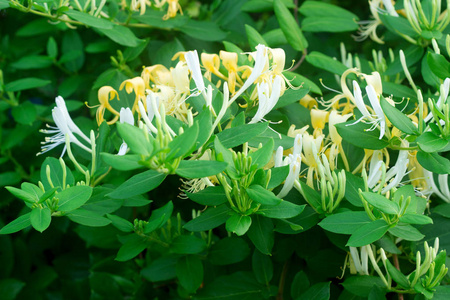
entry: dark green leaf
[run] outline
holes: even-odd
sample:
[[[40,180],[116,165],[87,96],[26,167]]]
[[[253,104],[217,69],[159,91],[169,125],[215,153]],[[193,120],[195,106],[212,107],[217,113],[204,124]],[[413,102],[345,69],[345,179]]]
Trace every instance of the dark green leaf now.
[[[248,230],[251,225],[252,221],[251,217],[249,216],[242,215],[234,212],[227,220],[226,223],[226,227],[227,231],[232,232],[237,234],[235,235],[241,236],[245,234]]]
[[[194,160],[182,160],[179,165],[175,172],[179,176],[187,178],[199,178],[212,176],[217,174],[223,171],[227,167],[227,163],[218,161]]]
[[[379,194],[370,192],[362,192],[362,194],[365,200],[370,204],[381,211],[387,214],[395,214],[395,215],[399,213],[400,209],[398,204],[394,202]]]
[[[246,142],[264,132],[268,126],[268,123],[258,123],[254,124],[247,124],[239,126],[226,129],[216,135],[220,140],[222,144],[226,148],[232,148],[240,145]]]
[[[15,92],[23,90],[32,89],[42,87],[47,85],[52,82],[51,81],[37,78],[29,77],[31,78],[25,78],[13,81],[6,84],[5,85],[4,90],[10,92]]]
[[[236,263],[244,260],[250,253],[250,249],[247,243],[244,239],[236,237],[227,237],[217,241],[210,249],[208,253],[208,258],[211,263],[215,265],[226,265]]]
[[[432,153],[433,152],[438,152],[448,145],[448,141],[438,136],[433,133],[428,131],[429,132],[425,132],[416,139],[417,144],[419,145],[420,149],[426,152]]]
[[[389,229],[389,232],[393,235],[402,239],[410,241],[418,241],[422,240],[425,236],[418,231],[417,229],[410,225],[399,224],[399,225]]]
[[[126,261],[131,259],[135,257],[145,249],[147,248],[147,244],[142,237],[132,234],[125,243],[121,246],[115,259],[115,260],[120,261]]]
[[[204,240],[193,235],[178,235],[172,242],[170,246],[170,248],[171,252],[179,254],[197,254],[203,252],[206,248],[206,243]]]
[[[132,223],[125,219],[115,215],[108,214],[107,217],[109,219],[112,221],[112,225],[116,227],[118,229],[123,232],[132,232],[134,229],[134,227]]]
[[[372,243],[376,241],[382,237],[388,230],[390,226],[386,222],[386,221],[382,219],[378,219],[362,226],[353,233],[350,238],[346,245],[350,247],[359,247],[367,245]]]
[[[417,159],[421,166],[430,171],[439,174],[449,174],[450,172],[450,162],[448,159],[441,156],[437,153],[436,152],[432,153],[428,153],[421,151],[420,150],[417,154]]]
[[[387,270],[394,281],[401,287],[405,289],[409,289],[410,287],[410,283],[404,274],[402,273],[391,264],[389,260],[387,260],[385,261]]]
[[[259,185],[253,185],[249,186],[246,190],[247,193],[250,198],[251,199],[261,204],[268,205],[276,205],[280,204],[282,200],[274,195],[273,192],[269,191],[263,187]]]
[[[274,244],[274,234],[273,229],[274,227],[272,221],[268,218],[256,215],[252,215],[252,224],[247,234],[250,239],[258,250],[263,254],[270,255]]]
[[[222,204],[228,201],[226,196],[225,193],[223,186],[210,186],[205,189],[201,190],[202,191],[196,193],[192,193],[186,192],[186,195],[193,201],[202,205],[211,206],[217,206]]]
[[[176,267],[176,274],[179,281],[180,285],[190,293],[195,292],[200,286],[203,280],[203,265],[200,259],[196,256],[188,255],[189,256],[184,256],[178,259]]]
[[[308,43],[304,36],[295,19],[286,6],[281,0],[274,0],[274,9],[275,15],[277,19],[281,29],[290,45],[297,51],[302,51],[308,47]]]
[[[335,214],[328,216],[317,225],[321,226],[324,229],[334,233],[343,234],[352,234],[358,229],[362,226],[371,222],[371,219],[367,215],[365,211],[348,211],[341,213]]]
[[[117,199],[126,199],[138,195],[145,193],[157,187],[162,183],[166,176],[165,174],[158,172],[154,170],[149,170],[136,175],[135,175],[123,183],[118,188],[108,195],[109,197]]]
[[[147,156],[151,155],[152,151],[153,151],[151,143],[147,139],[146,135],[143,130],[135,126],[131,125],[127,123],[121,123],[117,123],[117,128],[120,135],[124,140],[130,148],[132,152],[143,155]]]
[[[78,208],[88,201],[92,193],[93,188],[89,186],[85,186],[79,185],[81,186],[74,186],[70,187],[55,195],[55,198],[59,199],[58,206],[58,211],[62,211],[65,212],[77,209]]]
[[[31,225],[30,217],[31,213],[27,213],[23,215],[12,221],[6,225],[0,230],[0,234],[9,234],[14,233],[26,228]]]
[[[86,25],[93,27],[105,29],[112,29],[113,27],[113,23],[107,20],[82,12],[74,10],[69,10],[63,13],[67,15],[73,19],[85,24]]]
[[[332,58],[322,53],[315,51],[313,51],[306,56],[306,60],[311,64],[318,68],[323,69],[338,75],[342,75],[348,68],[343,64],[339,61]]]
[[[184,228],[190,231],[204,231],[215,228],[226,222],[229,217],[231,210],[227,205],[224,204],[217,207],[210,207],[203,213],[199,216],[185,224],[183,227]]]
[[[329,300],[330,298],[330,283],[332,282],[322,282],[324,283],[319,283],[315,284],[303,293],[301,294],[299,298],[296,299],[301,300]]]
[[[380,103],[383,110],[388,119],[392,122],[393,125],[405,133],[410,134],[416,134],[419,132],[418,131],[416,127],[408,117],[396,108],[389,103],[388,102],[384,97],[380,97]]]
[[[257,213],[269,218],[286,219],[295,217],[299,215],[304,211],[305,205],[299,205],[286,201],[282,201],[277,205],[261,205],[257,212]]]
[[[367,149],[378,150],[382,149],[388,146],[389,142],[385,138],[379,139],[380,132],[377,128],[373,130],[369,130],[372,125],[361,122],[355,124],[355,121],[348,121],[348,122],[337,124],[335,126],[338,132],[343,139],[352,144],[358,147]]]
[[[255,250],[252,257],[252,266],[255,277],[259,283],[267,285],[269,285],[270,282],[273,276],[273,265],[271,260],[268,256],[263,254],[257,250]]]
[[[140,155],[138,154],[116,155],[108,153],[102,152],[100,155],[104,162],[105,162],[109,165],[115,169],[123,171],[128,171],[144,167],[138,163],[140,160]]]
[[[100,227],[105,226],[111,223],[111,220],[108,219],[95,212],[88,210],[80,208],[79,209],[72,211],[66,215],[72,221],[79,224],[92,227]]]

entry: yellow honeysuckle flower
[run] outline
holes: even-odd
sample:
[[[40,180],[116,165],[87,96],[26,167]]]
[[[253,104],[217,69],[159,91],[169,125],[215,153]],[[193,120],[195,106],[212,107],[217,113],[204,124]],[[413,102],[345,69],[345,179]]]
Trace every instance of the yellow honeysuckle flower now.
[[[316,109],[311,109],[310,111],[312,127],[316,130],[322,130],[325,128],[325,124],[328,122],[329,114],[330,114],[328,111]]]
[[[350,116],[352,116],[352,114],[347,114],[345,115],[339,114],[339,112],[335,110],[330,111],[329,120],[329,132],[332,142],[339,145],[341,144],[342,138],[338,133],[335,127],[336,124],[342,123],[347,121]]]
[[[140,11],[140,15],[146,14],[145,13],[147,4],[149,6],[151,6],[151,2],[147,0],[132,0],[131,2],[130,9],[133,11]]]
[[[145,85],[146,89],[151,89],[150,82],[152,82],[157,85],[167,85],[172,86],[174,85],[171,72],[164,66],[160,64],[156,64],[158,65],[151,66],[144,68],[141,74],[142,79],[143,78]]]
[[[201,61],[203,66],[206,70],[207,72],[203,75],[211,81],[211,74],[213,74],[223,79],[227,79],[224,75],[219,72],[220,63],[220,59],[218,55],[214,54],[202,53],[201,56]]]
[[[129,94],[134,91],[135,95],[135,101],[132,108],[132,112],[134,113],[138,106],[138,101],[141,100],[144,102],[145,98],[146,100],[145,91],[145,85],[144,80],[140,77],[134,77],[134,78],[123,81],[119,88],[119,90],[121,90],[125,87],[126,92]]]
[[[308,94],[307,94],[299,101],[300,105],[301,105],[309,109],[311,109],[316,106],[317,106],[317,101],[312,97]]]
[[[114,123],[119,119],[120,113],[115,110],[110,104],[109,101],[115,98],[119,99],[120,101],[118,94],[116,90],[110,86],[104,86],[99,89],[98,94],[98,99],[100,103],[100,105],[97,110],[96,115],[96,117],[98,125],[99,125],[103,122],[105,109],[106,109],[115,115],[115,117],[110,121],[106,122],[110,125]]]
[[[228,77],[227,79],[229,90],[232,94],[234,94],[236,90],[236,86],[237,84],[242,85],[243,83],[242,79],[239,76],[237,72],[238,72],[238,57],[237,53],[224,51],[221,50],[219,53],[220,58],[222,61],[223,66],[227,69],[228,73]],[[249,73],[247,77],[250,75]]]
[[[173,84],[175,87],[175,92],[178,93],[190,94],[189,84],[190,83],[189,76],[189,70],[186,64],[185,63],[180,61],[176,66],[175,68],[171,68],[170,72]],[[166,84],[166,86],[171,86],[168,84]]]

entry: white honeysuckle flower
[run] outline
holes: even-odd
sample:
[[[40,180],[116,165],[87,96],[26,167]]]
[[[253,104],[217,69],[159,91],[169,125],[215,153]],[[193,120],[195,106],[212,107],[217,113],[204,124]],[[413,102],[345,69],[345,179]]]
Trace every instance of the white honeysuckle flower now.
[[[265,115],[271,111],[278,101],[281,93],[282,82],[282,78],[280,76],[276,76],[273,82],[272,88],[272,92],[269,97],[270,88],[268,84],[264,82],[262,83],[258,83],[257,87],[259,104],[258,109],[255,115],[249,123],[256,123],[262,120]]]
[[[393,16],[398,17],[398,14],[395,9],[393,5],[391,0],[382,0],[384,6],[389,15]]]
[[[205,87],[203,77],[200,66],[198,55],[196,50],[193,51],[190,51],[186,52],[184,56],[189,70],[190,70],[193,79],[196,85],[197,89],[197,95],[201,93],[202,93],[206,100]]]
[[[277,197],[282,198],[286,196],[294,186],[296,180],[298,179],[301,167],[302,138],[302,134],[297,134],[294,141],[294,146],[293,153],[286,157],[282,164],[280,161],[282,157],[283,149],[281,146],[277,149],[275,157],[275,166],[285,165],[289,165],[289,172],[284,184],[282,188]]]
[[[433,173],[425,169],[424,170],[424,174],[427,184],[431,190],[431,192],[435,194],[444,201],[448,203],[450,203],[450,192],[448,180],[448,174],[439,174],[438,176],[439,188],[436,184],[434,180]]]
[[[127,123],[133,126],[134,126],[134,119],[132,111],[127,107],[128,108],[124,108],[122,107],[120,111],[120,117],[119,122],[122,123]],[[116,154],[119,155],[125,155],[128,149],[128,145],[127,145],[124,140],[120,147],[119,152]],[[139,104],[141,103],[139,100]]]
[[[400,150],[399,153],[398,158],[395,165],[388,170],[386,174],[386,182],[389,182],[388,185],[382,189],[381,193],[384,194],[386,193],[394,187],[397,187],[400,183],[404,176],[406,175],[409,162],[408,155],[408,150]],[[394,177],[394,178],[390,183],[389,180]]]
[[[440,85],[440,95],[437,102],[436,103],[436,107],[439,109],[441,109],[443,104],[447,102],[447,98],[449,94],[450,86],[450,78],[446,78],[444,81],[444,83]],[[425,122],[428,122],[433,116],[432,112],[429,112],[427,116],[424,119]]]
[[[175,68],[171,68],[170,72],[172,76],[174,85],[175,85],[175,92],[178,93],[188,94],[190,92],[189,85],[189,69],[186,65],[186,64],[181,61],[179,62],[178,62]]]
[[[382,152],[379,150],[375,150],[372,155],[371,161],[369,167],[369,172],[367,180],[368,186],[370,188],[374,188],[376,184],[380,181],[382,175],[382,171],[383,157]]]
[[[353,80],[354,94],[354,101],[356,106],[363,116],[359,119],[356,123],[364,119],[369,123],[372,124],[372,130],[376,128],[376,126],[380,126],[380,134],[379,139],[382,139],[385,133],[386,129],[386,119],[380,104],[379,100],[379,96],[376,92],[373,86],[369,84],[366,87],[366,92],[372,108],[375,114],[370,114],[365,105],[362,95],[361,90],[357,82]]]
[[[359,275],[369,275],[368,268],[368,255],[366,246],[360,247],[361,251],[361,259],[357,248],[355,247],[349,247],[350,249],[350,254],[356,270]]]
[[[252,57],[253,57],[255,61],[254,66],[252,72],[243,85],[230,100],[229,104],[233,103],[237,98],[255,82],[262,73],[268,59],[267,52],[268,47],[264,46],[266,45],[259,44],[256,47],[257,50],[256,53],[252,53]]]
[[[279,146],[276,151],[274,158],[274,165],[275,167],[279,167],[284,166],[283,161],[283,147],[281,146]]]
[[[46,137],[40,152],[36,155],[39,155],[49,151],[54,148],[66,142],[66,135],[68,135],[70,142],[75,144],[86,151],[90,153],[92,151],[78,140],[74,133],[81,137],[85,140],[91,145],[91,141],[78,127],[73,121],[70,116],[66,107],[64,99],[59,95],[55,100],[57,106],[53,108],[52,112],[52,116],[56,126],[47,125],[48,129],[44,129],[40,131],[47,134],[55,134],[50,137]],[[63,156],[67,147],[65,145],[61,156]]]

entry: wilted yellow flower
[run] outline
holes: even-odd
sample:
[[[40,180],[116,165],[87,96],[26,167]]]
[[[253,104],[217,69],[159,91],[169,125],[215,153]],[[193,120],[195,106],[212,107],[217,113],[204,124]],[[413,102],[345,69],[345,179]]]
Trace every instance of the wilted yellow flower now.
[[[119,88],[119,90],[121,90],[125,87],[126,92],[129,94],[132,92],[136,93],[135,94],[135,101],[132,108],[132,112],[134,113],[138,106],[138,101],[141,100],[144,102],[145,98],[146,100],[145,91],[145,85],[144,80],[140,77],[137,77],[123,81]]]

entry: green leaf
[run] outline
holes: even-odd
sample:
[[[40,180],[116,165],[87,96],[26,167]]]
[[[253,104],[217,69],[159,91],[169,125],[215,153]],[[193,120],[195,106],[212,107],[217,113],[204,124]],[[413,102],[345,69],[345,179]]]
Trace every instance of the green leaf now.
[[[69,10],[64,12],[64,14],[68,15],[69,17],[86,25],[93,27],[105,29],[112,29],[113,27],[113,23],[107,20],[82,12],[74,10]]]
[[[425,132],[417,138],[416,141],[418,145],[422,151],[430,153],[434,152],[438,152],[444,148],[446,147],[449,142],[439,136],[438,136],[431,132]]]
[[[227,163],[218,161],[193,160],[182,160],[179,165],[175,172],[179,176],[187,178],[199,178],[212,176],[217,174],[223,171],[227,167]]]
[[[302,195],[305,199],[313,208],[317,209],[321,207],[321,197],[319,193],[310,187],[304,182],[299,180],[301,188],[302,194]]]
[[[343,64],[339,61],[332,58],[322,53],[315,51],[313,51],[306,56],[306,61],[318,68],[331,72],[338,75],[342,75],[348,68]]]
[[[167,161],[180,157],[184,157],[189,154],[191,154],[194,149],[199,132],[199,125],[196,121],[192,126],[187,129],[184,133],[176,137],[169,143],[168,147],[170,150],[166,158]]]
[[[184,228],[190,231],[204,231],[212,229],[217,227],[221,225],[226,222],[229,217],[231,210],[227,205],[224,204],[217,207],[211,207],[209,208],[199,216],[185,224],[183,227]]]
[[[410,225],[398,224],[398,225],[394,227],[389,229],[389,232],[393,235],[408,241],[418,241],[422,240],[425,236],[417,230],[417,229]]]
[[[274,48],[278,47],[282,45],[288,44],[288,42],[281,29],[282,28],[276,28],[274,29],[264,33],[262,36],[263,38],[267,43],[269,47]]]
[[[234,127],[226,129],[222,131],[216,135],[220,140],[222,144],[225,148],[232,148],[240,145],[246,142],[264,132],[268,126],[268,122],[265,123],[247,124]]]
[[[361,177],[357,176],[356,176],[350,172],[346,171],[345,174],[346,175],[345,198],[348,201],[353,205],[357,207],[362,207],[363,205],[361,201],[361,199],[359,195],[359,189],[364,190],[365,190],[364,185],[364,181]]]
[[[393,266],[389,260],[387,260],[385,261],[387,270],[392,278],[399,286],[404,288],[405,289],[410,289],[410,283],[406,276]]]
[[[147,9],[144,15],[139,15],[133,16],[133,18],[143,23],[151,26],[156,28],[165,29],[174,29],[182,27],[189,19],[187,16],[182,15],[178,15],[175,17],[170,19],[162,21],[163,17],[166,13],[162,11],[157,10]]]
[[[278,186],[284,182],[289,173],[289,166],[287,165],[285,166],[279,167],[275,167],[271,169],[271,176],[267,189],[272,189]]]
[[[179,30],[191,37],[204,41],[221,41],[225,39],[228,34],[225,32],[215,23],[207,21],[199,21],[189,18],[182,26]]]
[[[340,32],[353,31],[358,29],[358,23],[354,20],[343,18],[323,18],[311,17],[307,16],[302,22],[302,30],[306,32]]]
[[[144,166],[140,164],[139,163],[140,159],[140,155],[138,154],[117,155],[103,152],[99,154],[105,163],[106,163],[115,169],[122,171],[127,171],[136,169],[141,168]]]
[[[200,286],[203,280],[203,265],[200,259],[196,256],[189,255],[185,256],[179,258],[177,262],[176,269],[176,274],[179,281],[180,285],[190,293],[195,292]]]
[[[273,229],[274,227],[272,221],[268,218],[262,216],[256,215],[252,215],[252,224],[247,234],[250,239],[258,250],[263,254],[270,255],[274,244],[274,234]]]
[[[275,106],[274,109],[280,108],[293,103],[297,102],[309,93],[309,88],[303,87],[295,90],[294,89],[290,89],[286,90],[282,96],[280,97]]]
[[[337,124],[335,126],[340,136],[349,143],[361,148],[367,149],[378,150],[382,149],[388,146],[389,142],[385,138],[379,139],[380,132],[379,129],[369,130],[371,127],[371,125],[360,122],[355,124],[355,121],[348,121],[348,122]]]
[[[8,0],[0,0],[0,9],[5,9],[10,7],[10,4]],[[13,299],[12,297],[11,299]]]
[[[130,238],[121,246],[115,259],[117,261],[126,261],[131,259],[135,257],[145,249],[147,248],[147,244],[142,237],[132,234]]]
[[[72,221],[79,224],[92,227],[100,227],[105,226],[111,223],[111,220],[108,219],[95,212],[88,210],[80,208],[79,208],[67,214],[67,217]]]
[[[432,153],[428,153],[421,151],[420,150],[417,154],[417,159],[421,166],[430,171],[439,174],[449,174],[450,172],[450,160],[441,156],[437,153],[436,152]]]
[[[255,277],[258,282],[262,284],[269,285],[271,280],[273,276],[273,265],[271,260],[268,256],[263,254],[257,250],[255,250],[252,257],[252,267]]]
[[[247,24],[245,24],[245,29],[249,44],[251,49],[255,48],[258,44],[261,44],[267,46],[269,45],[267,43],[261,35],[256,29],[251,26]]]
[[[267,143],[266,143],[259,149],[254,152],[252,152],[248,155],[252,158],[252,164],[256,165],[259,167],[257,168],[262,168],[269,162],[273,155],[274,142],[273,139],[269,139]]]
[[[172,242],[170,246],[170,251],[174,253],[181,254],[197,254],[203,252],[206,248],[206,243],[204,240],[193,235],[178,235]]]
[[[387,214],[392,214],[396,215],[399,213],[400,209],[397,203],[394,202],[379,194],[370,192],[362,192],[362,194],[365,200],[370,204],[381,211]]]
[[[208,252],[208,260],[214,265],[227,265],[232,264],[243,261],[250,253],[250,249],[247,243],[243,238],[233,237],[226,237],[215,242]]]
[[[49,67],[53,64],[53,58],[47,56],[37,55],[28,55],[30,56],[25,56],[20,58],[16,61],[10,64],[11,67],[22,70],[41,69]]]
[[[226,196],[225,193],[223,186],[210,186],[196,193],[192,193],[186,192],[186,195],[193,201],[202,205],[211,206],[217,206],[222,204],[228,201]]]
[[[36,230],[41,232],[41,233],[50,226],[51,220],[51,210],[47,207],[42,208],[42,209],[38,207],[33,209],[30,214],[30,220],[31,224]]]
[[[142,40],[139,40],[129,28],[119,25],[114,24],[112,28],[108,29],[102,28],[97,28],[98,32],[99,31],[118,44],[129,47],[135,47],[139,45],[141,41]]]
[[[26,125],[31,125],[35,120],[37,116],[37,112],[35,107],[31,102],[27,101],[26,101],[17,106],[13,107],[12,112],[15,122]]]
[[[273,192],[269,191],[263,187],[259,185],[254,184],[245,189],[248,195],[252,200],[265,205],[277,205],[281,203],[282,199],[279,198],[274,195]]]
[[[382,237],[388,230],[390,226],[386,221],[382,219],[378,219],[362,226],[353,233],[345,246],[354,247],[359,247],[367,245],[372,243],[376,241]]]
[[[281,0],[274,0],[274,9],[275,15],[277,19],[281,29],[290,45],[297,51],[302,51],[308,47],[308,43],[304,36],[295,19],[286,6]]]
[[[236,235],[241,236],[245,234],[247,232],[251,225],[252,221],[251,217],[249,216],[242,215],[234,212],[227,220],[226,223],[226,228],[228,232],[236,233]]]
[[[450,77],[450,64],[444,56],[436,53],[428,52],[427,57],[427,62],[430,68],[435,75],[439,78],[443,80],[448,77]]]
[[[8,186],[5,187],[5,188],[16,197],[26,202],[30,203],[34,203],[38,201],[38,197],[37,199],[33,194],[31,194],[25,191],[14,187]]]
[[[414,39],[418,37],[418,35],[412,27],[408,20],[405,18],[400,18],[396,16],[392,16],[387,14],[379,14],[379,16],[384,26],[385,25],[388,29],[388,30],[400,36],[403,34],[411,37]]]
[[[406,213],[408,214],[403,215],[399,220],[404,223],[411,224],[424,225],[433,223],[433,221],[430,217],[423,215],[414,214],[410,214]],[[436,212],[436,210],[432,211],[435,212]]]
[[[59,200],[58,205],[58,211],[68,212],[77,209],[88,201],[92,194],[92,187],[88,186],[84,186],[80,185],[81,186],[73,186],[64,190],[56,195],[54,196]]]
[[[119,199],[125,199],[148,192],[159,186],[165,179],[166,175],[158,172],[154,170],[149,170],[136,175],[135,175],[126,181],[122,184],[115,190],[111,193],[107,195],[112,198]]]
[[[115,215],[107,214],[107,218],[112,221],[112,225],[118,229],[123,232],[130,232],[134,231],[134,227],[132,223],[125,219]]]
[[[282,219],[286,219],[295,217],[299,215],[304,211],[305,205],[299,205],[286,201],[282,201],[277,205],[261,205],[256,213],[261,214],[266,217],[271,218]]]
[[[49,57],[56,58],[58,54],[58,47],[56,42],[54,38],[50,36],[47,42],[47,53]]]
[[[335,214],[328,216],[317,225],[321,226],[324,229],[328,231],[340,234],[351,234],[353,233],[362,226],[370,223],[371,219],[367,215],[365,211],[348,211],[341,213]]]
[[[45,86],[51,83],[51,81],[32,77],[28,77],[30,78],[25,78],[13,81],[6,84],[5,85],[4,89],[8,92],[15,92],[29,89],[33,89]]]
[[[117,128],[120,135],[124,140],[130,148],[132,152],[139,154],[145,155],[146,156],[150,156],[153,150],[151,143],[147,139],[146,135],[143,130],[135,126],[131,125],[127,123],[123,123],[117,122]]]
[[[331,282],[323,282],[321,283],[317,283],[312,286],[298,297],[297,300],[329,300],[330,298],[330,286]]]
[[[0,230],[0,234],[9,234],[14,233],[26,228],[31,225],[30,217],[31,213],[31,212],[23,215],[12,221],[6,225]]]
[[[367,298],[370,292],[374,286],[376,286],[384,290],[387,289],[383,282],[381,278],[377,276],[370,276],[366,275],[364,276],[351,276],[346,279],[342,284],[346,290],[357,296]]]
[[[409,118],[405,115],[399,110],[393,106],[383,97],[380,98],[380,103],[383,110],[385,114],[389,120],[392,124],[403,132],[409,134],[417,134],[418,132],[417,128],[416,127]]]
[[[26,284],[27,283],[11,278],[7,278],[5,279],[1,279],[0,282],[0,295],[2,295],[2,300],[12,300],[17,299],[17,297],[20,293],[23,288]],[[2,9],[2,4],[0,1],[0,9]]]
[[[149,265],[141,270],[141,274],[143,277],[151,282],[165,281],[176,278],[176,265],[178,256],[170,255],[168,256],[161,256],[155,260],[151,261],[150,265]]]
[[[148,225],[147,223],[144,228],[144,233],[147,234],[157,229],[162,227],[170,218],[173,212],[173,203],[174,202],[170,201],[162,207],[157,209],[153,211],[148,221]]]

